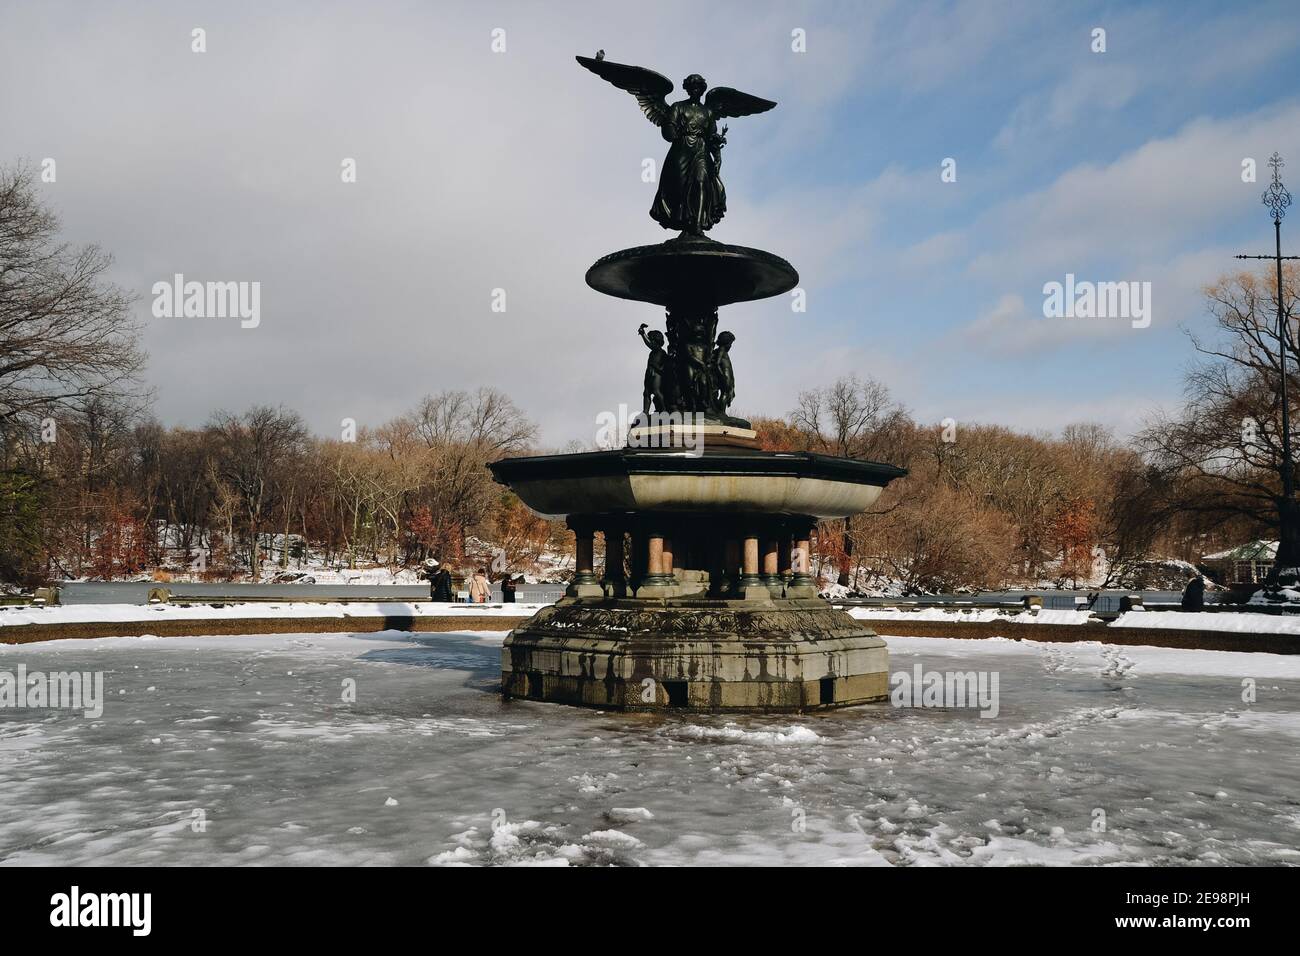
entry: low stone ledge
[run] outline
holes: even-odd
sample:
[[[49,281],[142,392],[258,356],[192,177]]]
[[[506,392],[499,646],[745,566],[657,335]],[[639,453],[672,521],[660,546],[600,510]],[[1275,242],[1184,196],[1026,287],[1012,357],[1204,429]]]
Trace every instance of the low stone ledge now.
[[[1294,635],[1187,629],[1127,627],[1119,628],[1096,623],[1074,625],[1015,623],[996,621],[947,621],[857,618],[882,637],[930,637],[964,639],[986,639],[998,637],[1006,639],[1061,643],[1097,642],[1116,645],[1289,654],[1300,654],[1300,637]]]
[[[372,633],[388,629],[418,632],[509,631],[531,616],[531,611],[517,615],[391,616],[332,618],[215,618],[122,622],[94,622],[0,626],[0,644],[19,644],[55,640],[149,635],[162,637],[290,633]],[[966,639],[1002,638],[1058,643],[1096,642],[1120,645],[1141,645],[1191,649],[1291,654],[1300,654],[1300,636],[1206,630],[1128,627],[1114,628],[1101,624],[1069,625],[861,618],[861,622],[882,637],[928,637]]]
[[[530,616],[530,612],[516,616],[500,615],[415,616],[405,615],[361,617],[304,617],[163,619],[155,621],[99,622],[17,625],[0,628],[0,644],[20,644],[65,639],[146,636],[171,637],[233,635],[324,633],[373,633],[386,630],[421,632],[488,631],[508,631]]]

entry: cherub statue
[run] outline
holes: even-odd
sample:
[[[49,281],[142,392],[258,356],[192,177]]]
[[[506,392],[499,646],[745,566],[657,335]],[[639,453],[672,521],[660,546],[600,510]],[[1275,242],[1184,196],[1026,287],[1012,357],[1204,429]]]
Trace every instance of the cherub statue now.
[[[724,331],[718,335],[716,346],[711,357],[711,369],[713,381],[716,391],[716,400],[719,411],[724,413],[735,399],[735,383],[733,367],[729,355],[729,351],[736,338],[731,331]]]
[[[582,66],[635,97],[643,111],[672,145],[664,161],[650,215],[665,228],[682,230],[684,234],[701,236],[724,216],[726,209],[725,191],[720,176],[721,150],[726,143],[726,125],[719,132],[717,119],[745,116],[770,110],[777,103],[724,87],[715,87],[704,97],[707,84],[699,74],[688,75],[682,85],[689,98],[670,105],[665,100],[674,87],[671,81],[652,70],[608,61],[598,54],[597,58],[575,57]]]
[[[647,323],[642,323],[637,332],[650,350],[645,373],[643,391],[643,413],[648,420],[653,400],[654,412],[660,412],[665,410],[663,379],[669,357],[664,348],[664,334],[658,330],[652,330],[647,334]]]

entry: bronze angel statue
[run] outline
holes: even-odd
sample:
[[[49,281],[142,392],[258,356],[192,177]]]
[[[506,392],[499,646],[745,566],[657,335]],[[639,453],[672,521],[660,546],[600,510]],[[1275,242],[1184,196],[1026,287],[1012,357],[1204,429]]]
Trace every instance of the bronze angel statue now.
[[[649,69],[606,61],[601,50],[595,58],[575,57],[582,66],[635,97],[643,111],[672,145],[664,161],[653,206],[649,215],[664,227],[699,237],[724,217],[726,209],[725,191],[720,176],[721,150],[726,144],[727,126],[718,127],[717,120],[769,111],[777,103],[725,87],[715,87],[704,96],[707,84],[699,74],[689,75],[682,83],[688,98],[669,105],[666,98],[674,86],[666,77]]]

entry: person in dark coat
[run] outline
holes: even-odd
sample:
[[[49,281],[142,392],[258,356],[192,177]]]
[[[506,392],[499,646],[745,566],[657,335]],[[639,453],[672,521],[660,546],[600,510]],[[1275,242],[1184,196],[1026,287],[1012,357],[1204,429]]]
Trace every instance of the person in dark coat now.
[[[439,566],[430,576],[430,583],[431,601],[436,602],[450,603],[453,601],[451,576],[445,567]]]
[[[517,582],[513,576],[507,575],[502,580],[500,584],[503,603],[516,603]]]
[[[1201,611],[1204,606],[1204,598],[1205,582],[1203,576],[1199,575],[1189,580],[1182,594],[1181,606],[1184,611]]]

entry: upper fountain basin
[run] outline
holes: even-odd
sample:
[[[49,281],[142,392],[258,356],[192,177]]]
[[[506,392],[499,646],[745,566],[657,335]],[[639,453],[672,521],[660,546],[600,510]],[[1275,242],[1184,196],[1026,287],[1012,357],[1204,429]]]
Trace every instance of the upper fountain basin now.
[[[586,275],[587,285],[600,292],[621,298],[652,303],[667,307],[678,305],[719,307],[727,304],[767,298],[788,292],[799,283],[798,273],[786,260],[761,250],[725,244],[700,237],[682,237],[654,245],[631,248],[607,255],[591,266]]]

